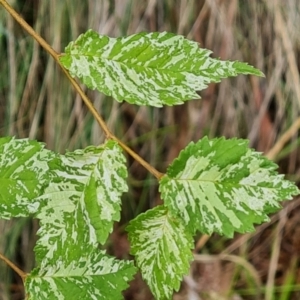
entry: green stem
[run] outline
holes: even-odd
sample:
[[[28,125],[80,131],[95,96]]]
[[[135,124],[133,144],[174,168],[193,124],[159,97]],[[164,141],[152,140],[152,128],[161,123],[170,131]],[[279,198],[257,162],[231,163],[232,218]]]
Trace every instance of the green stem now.
[[[164,174],[160,172],[154,168],[147,162],[131,149],[115,136],[111,132],[107,126],[105,122],[99,114],[89,98],[85,94],[79,85],[74,78],[72,78],[68,71],[64,67],[59,60],[60,54],[55,51],[27,22],[8,4],[6,0],[0,0],[0,3],[8,12],[22,27],[24,29],[53,57],[56,62],[61,68],[66,76],[69,80],[88,108],[91,113],[105,133],[107,138],[115,140],[124,150],[143,166],[152,174],[159,180]]]

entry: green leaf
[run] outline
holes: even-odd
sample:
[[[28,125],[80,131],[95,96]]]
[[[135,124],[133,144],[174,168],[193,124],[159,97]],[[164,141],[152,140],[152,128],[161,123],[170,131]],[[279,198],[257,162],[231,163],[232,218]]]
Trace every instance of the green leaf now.
[[[77,260],[72,261],[68,263],[59,262],[43,268],[33,270],[27,277],[25,283],[26,293],[29,295],[27,300],[71,300],[82,300],[99,299],[104,300],[119,299],[123,299],[121,292],[128,287],[127,282],[133,279],[136,269],[131,261],[120,261],[108,256],[104,252],[94,251],[87,256],[84,252],[81,257]]]
[[[291,182],[283,179],[283,175],[278,175],[276,171],[277,165],[260,154],[248,148],[248,141],[239,139],[226,140],[222,138],[210,140],[206,137],[196,143],[191,143],[181,152],[179,156],[169,167],[166,175],[160,180],[160,191],[166,205],[172,214],[180,217],[187,226],[190,232],[200,231],[209,234],[216,232],[231,237],[235,231],[242,232],[249,232],[254,230],[253,224],[269,221],[267,213],[274,212],[280,208],[280,200],[291,199],[293,195],[299,194],[298,188]]]
[[[37,242],[35,248],[36,259],[43,270],[48,265],[70,264],[73,261],[79,260],[86,253],[88,253],[97,247],[97,240],[94,230],[84,221],[84,213],[81,208],[80,204],[76,200],[76,196],[74,197],[74,192],[67,191],[63,193],[53,189],[48,189],[47,194],[45,194],[45,198],[52,193],[53,197],[48,204],[37,216],[40,220],[40,228],[37,233],[40,237]],[[57,193],[58,196],[55,200],[54,198]]]
[[[44,189],[47,185],[49,180],[49,168],[48,164],[55,156],[55,154],[44,148],[44,144],[34,141],[30,141],[26,139],[22,139],[18,140],[10,137],[0,138],[0,218],[23,217],[36,213],[41,207],[41,202],[36,198],[42,194]]]
[[[137,265],[141,270],[143,278],[145,279],[154,295],[158,299],[170,299],[173,293],[173,289],[178,290],[182,280],[182,276],[188,272],[189,268],[189,262],[192,258],[191,248],[193,248],[193,240],[190,234],[186,232],[184,227],[177,219],[172,217],[164,206],[158,206],[153,209],[149,210],[145,213],[132,220],[126,230],[129,232],[129,238],[131,245],[131,252],[135,257]]]
[[[53,176],[50,184],[39,200],[47,203],[35,216],[40,219],[41,227],[38,232],[40,237],[35,248],[37,259],[43,265],[60,260],[66,262],[79,259],[84,252],[89,251],[97,246],[98,242],[104,243],[113,227],[113,222],[120,219],[121,194],[128,190],[125,179],[127,175],[126,161],[119,146],[113,141],[108,141],[103,146],[91,147],[61,156],[55,160],[51,166]]]
[[[263,76],[261,72],[246,63],[223,61],[209,57],[211,51],[199,48],[198,43],[186,39],[182,36],[166,32],[158,33],[141,33],[119,38],[112,38],[100,35],[90,29],[84,34],[80,35],[76,41],[70,43],[65,49],[66,53],[61,56],[60,60],[64,67],[70,71],[71,76],[76,76],[87,86],[92,89],[96,89],[105,94],[113,97],[120,102],[124,100],[132,104],[156,106],[181,104],[187,100],[200,98],[196,92],[205,89],[210,82],[218,82],[223,78],[240,74],[248,74]]]
[[[122,299],[121,291],[127,287],[127,282],[131,280],[136,270],[131,262],[119,261],[107,256],[98,250],[98,242],[105,242],[108,235],[112,230],[113,222],[120,219],[120,199],[122,192],[126,191],[127,187],[125,179],[127,175],[126,161],[119,146],[113,141],[107,141],[104,145],[97,147],[90,146],[83,150],[79,150],[58,156],[49,164],[51,171],[51,180],[43,195],[39,197],[39,201],[46,204],[36,213],[36,217],[40,219],[39,239],[35,248],[37,262],[41,265],[26,278],[25,286],[30,299]]]
[[[97,161],[91,175],[84,194],[84,202],[87,213],[86,218],[86,222],[91,223],[96,232],[98,242],[104,244],[108,236],[112,231],[114,221],[120,221],[121,197],[122,193],[127,192],[128,188],[126,181],[127,173],[126,159],[121,149],[115,141],[107,141],[105,147],[97,157]]]

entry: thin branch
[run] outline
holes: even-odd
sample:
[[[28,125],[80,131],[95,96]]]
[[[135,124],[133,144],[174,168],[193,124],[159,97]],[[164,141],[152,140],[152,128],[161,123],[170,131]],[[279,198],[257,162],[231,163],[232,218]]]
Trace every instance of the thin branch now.
[[[140,159],[139,155],[131,149],[121,141],[117,138],[115,136],[111,136],[111,139],[115,140],[122,148],[136,160],[143,166],[152,174],[159,180],[160,179],[161,179],[164,174],[160,172],[154,168],[149,164],[145,161]]]
[[[25,281],[27,274],[20,269],[13,263],[0,253],[0,259],[2,260],[10,267],[21,277],[23,282]]]
[[[27,23],[5,0],[0,0],[0,3],[8,12],[22,27],[24,29],[50,54],[61,68],[66,76],[69,80],[88,108],[91,113],[105,133],[107,138],[115,140],[124,150],[143,166],[152,174],[159,180],[164,174],[158,171],[136,153],[112,134],[105,122],[99,114],[92,102],[85,94],[78,83],[76,81],[69,73],[60,62],[59,57],[62,55],[58,53]]]
[[[91,101],[85,94],[79,85],[74,78],[72,78],[68,71],[64,68],[58,58],[57,62],[60,66],[62,69],[64,73],[71,83],[77,92],[81,97],[91,113],[105,133],[107,138],[109,139],[113,137],[114,136],[110,131],[105,122],[99,114],[95,107],[94,106]]]

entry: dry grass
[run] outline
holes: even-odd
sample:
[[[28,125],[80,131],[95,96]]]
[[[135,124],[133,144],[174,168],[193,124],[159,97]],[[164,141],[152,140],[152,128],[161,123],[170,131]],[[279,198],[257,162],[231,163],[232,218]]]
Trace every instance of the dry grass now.
[[[277,0],[252,1],[232,0],[169,0],[159,1],[117,0],[113,1],[90,0],[83,2],[78,0],[24,1],[9,1],[21,14],[56,50],[62,52],[67,43],[89,28],[111,36],[118,36],[143,31],[170,31],[179,33],[199,42],[201,46],[213,50],[213,56],[225,59],[246,61],[262,70],[267,75],[265,79],[242,76],[211,85],[201,93],[202,100],[191,101],[179,107],[149,108],[117,103],[110,98],[91,91],[86,91],[113,132],[161,172],[189,141],[198,139],[205,135],[249,138],[252,147],[267,154],[279,163],[281,171],[298,182],[300,174],[299,143],[300,80],[299,76],[300,60],[300,8],[298,0],[281,1]],[[104,135],[101,131],[52,59],[0,8],[0,134],[37,139],[45,142],[48,148],[61,152],[103,142]],[[299,199],[287,204],[280,214],[273,216],[271,223],[260,226],[254,234],[237,237],[233,240],[227,240],[215,235],[203,245],[197,257],[181,291],[173,299],[296,299],[300,298],[299,255]],[[32,251],[37,223],[17,220],[0,223],[0,251],[29,271],[34,263]],[[156,183],[137,163],[129,159],[131,191],[124,199],[123,224],[141,211],[159,202]],[[19,280],[0,263],[0,300],[20,299]],[[128,299],[150,299],[146,288],[137,281],[129,292]],[[119,246],[117,237],[114,243],[116,253]]]

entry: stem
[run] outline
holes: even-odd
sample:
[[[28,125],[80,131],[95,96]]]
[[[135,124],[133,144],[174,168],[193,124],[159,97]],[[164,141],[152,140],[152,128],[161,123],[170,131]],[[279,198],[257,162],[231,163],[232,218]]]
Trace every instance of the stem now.
[[[288,141],[297,133],[300,127],[300,117],[298,117],[294,123],[292,125],[279,139],[274,146],[270,149],[266,155],[267,158],[273,160],[274,160],[279,153],[283,148]]]
[[[162,173],[157,170],[145,161],[135,152],[131,149],[125,144],[116,137],[115,136],[111,136],[111,139],[115,140],[123,149],[143,166],[152,174],[159,180],[165,174],[163,173]]]
[[[2,260],[9,266],[21,277],[23,282],[25,281],[27,274],[20,269],[13,263],[0,253],[0,259]]]
[[[79,85],[74,78],[72,78],[68,71],[64,67],[59,60],[60,54],[55,51],[27,22],[8,4],[6,0],[0,0],[0,3],[16,21],[20,24],[22,28],[26,30],[41,46],[43,48],[50,54],[61,68],[66,76],[69,80],[77,92],[81,97],[87,107],[102,129],[105,133],[107,138],[115,140],[124,150],[143,166],[152,174],[159,180],[164,174],[158,171],[136,153],[126,145],[122,142],[110,131],[102,117],[98,113],[92,102],[85,94]]]

